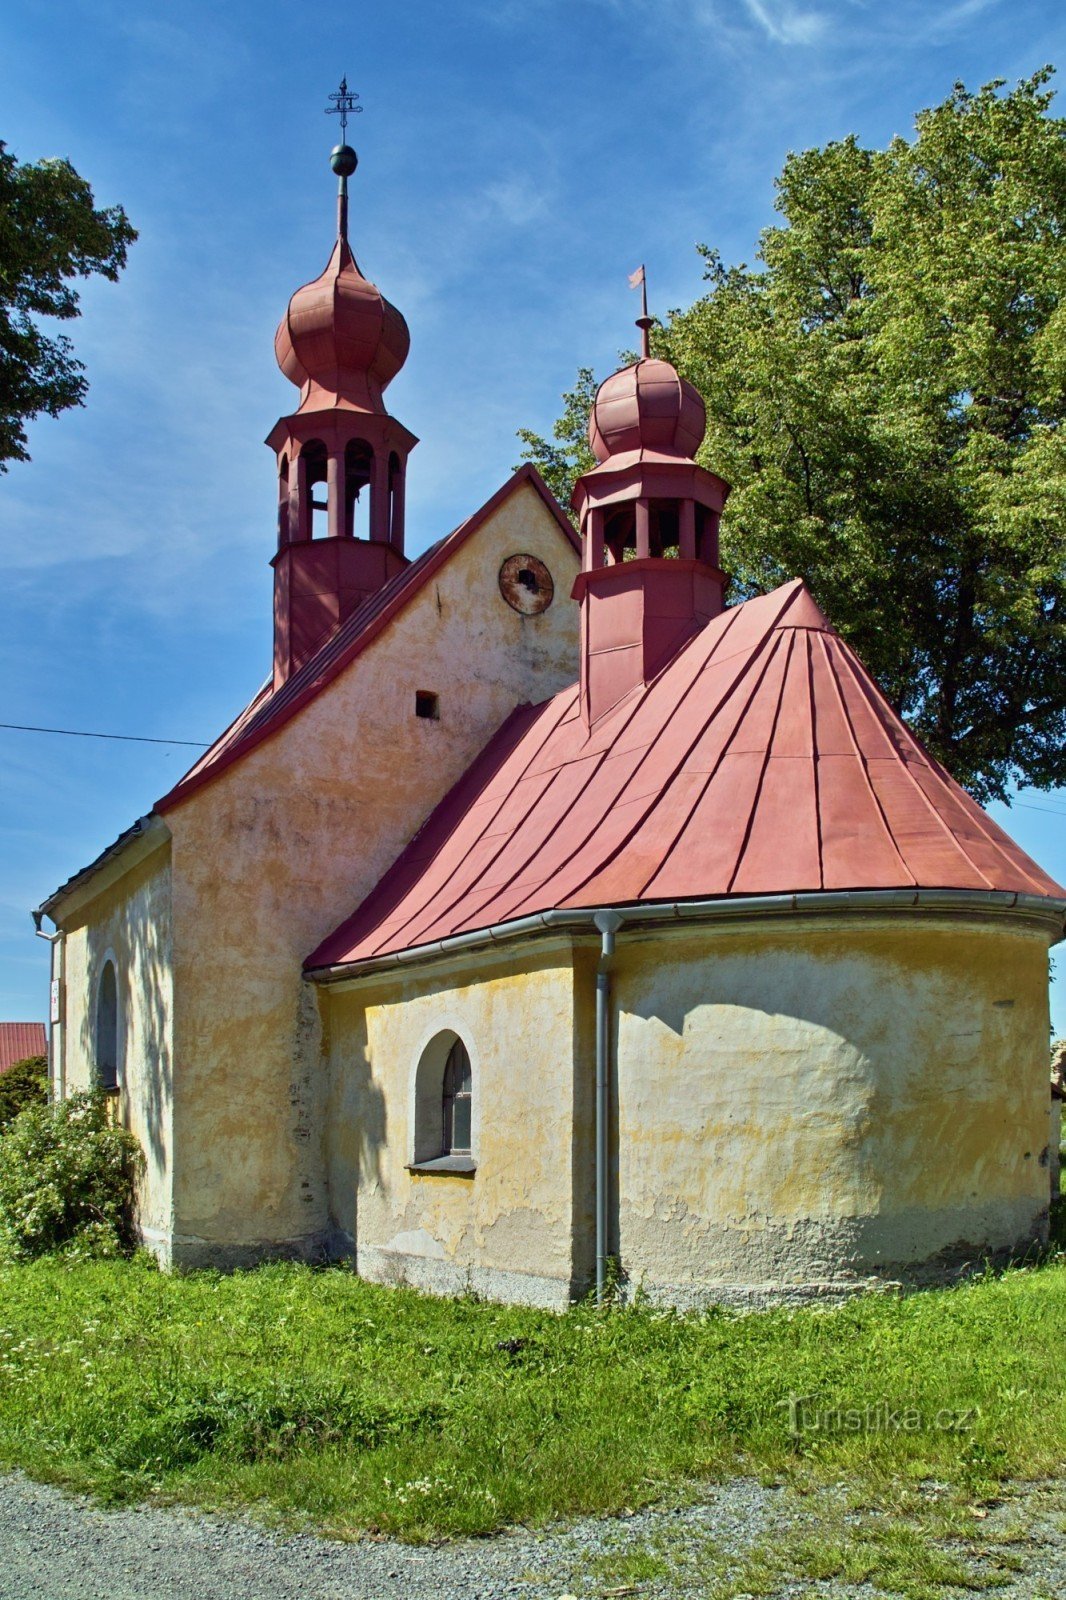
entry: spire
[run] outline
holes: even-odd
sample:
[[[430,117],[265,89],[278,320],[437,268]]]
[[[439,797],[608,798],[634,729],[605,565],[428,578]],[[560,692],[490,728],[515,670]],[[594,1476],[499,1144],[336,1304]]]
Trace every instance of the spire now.
[[[278,551],[273,561],[275,576],[275,688],[293,674],[335,633],[354,609],[404,567],[404,494],[407,456],[418,440],[388,412],[382,392],[406,361],[410,338],[403,316],[360,271],[348,242],[348,180],[359,163],[345,136],[348,116],[362,111],[343,77],[326,113],[340,115],[342,140],[331,152],[330,163],[338,178],[337,237],[324,272],[294,292],[275,336],[275,352],[282,371],[301,391],[297,410],[278,421],[267,440],[278,460]]]
[[[629,284],[631,288],[640,287],[642,292],[642,307],[641,316],[636,319],[636,325],[641,331],[642,338],[641,345],[641,359],[650,359],[650,331],[653,321],[648,312],[648,306],[645,265],[641,264],[639,268],[629,276]]]
[[[363,107],[356,103],[360,97],[357,93],[348,89],[346,75],[342,77],[338,91],[327,96],[334,104],[325,108],[325,114],[336,114],[340,116],[341,140],[331,153],[330,162],[332,169],[338,176],[338,241],[348,244],[348,202],[347,179],[354,174],[358,163],[357,153],[346,141],[347,121],[349,114],[362,114]]]

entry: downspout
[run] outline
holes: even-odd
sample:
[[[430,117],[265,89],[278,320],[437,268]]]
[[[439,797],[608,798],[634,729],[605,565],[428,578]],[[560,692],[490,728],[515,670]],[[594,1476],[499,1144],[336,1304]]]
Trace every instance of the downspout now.
[[[623,916],[615,910],[606,909],[595,913],[594,922],[601,935],[601,948],[596,977],[596,1074],[595,1097],[595,1288],[597,1304],[602,1303],[606,1292],[609,1243],[608,1236],[609,1148],[610,1023],[611,967],[615,949],[615,935],[624,922]]]
[[[65,1043],[63,1026],[65,961],[65,932],[57,926],[51,935],[42,929],[43,911],[32,912],[36,935],[50,943],[50,978],[49,1001],[48,1058],[50,1096],[53,1102],[65,1100]]]

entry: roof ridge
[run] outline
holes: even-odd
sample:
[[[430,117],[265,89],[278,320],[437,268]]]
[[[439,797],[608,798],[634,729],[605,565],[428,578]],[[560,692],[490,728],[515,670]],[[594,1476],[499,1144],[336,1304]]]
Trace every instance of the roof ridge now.
[[[795,637],[790,637],[785,647],[786,653],[772,721],[763,756],[758,779],[750,805],[743,838],[738,851],[732,874],[728,883],[727,892],[732,892],[733,886],[743,867],[755,822],[783,703],[789,664],[795,644]],[[775,645],[764,665],[760,683],[764,680],[777,646]],[[750,708],[753,693],[745,710]]]
[[[882,710],[887,709],[892,719],[888,727],[894,732],[902,728],[906,740],[919,756],[923,764],[930,764],[933,760],[909,734],[903,721],[893,710],[881,692],[872,682],[866,670],[845,641],[841,640],[842,653],[854,681],[860,693],[884,728]],[[976,862],[917,780],[906,757],[900,756],[899,763],[908,781],[941,832],[946,835],[956,850],[960,853],[989,889],[995,887],[984,871]]]

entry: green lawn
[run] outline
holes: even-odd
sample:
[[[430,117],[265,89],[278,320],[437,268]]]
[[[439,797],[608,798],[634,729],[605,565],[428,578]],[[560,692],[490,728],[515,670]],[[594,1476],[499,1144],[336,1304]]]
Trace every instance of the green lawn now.
[[[370,1286],[346,1271],[274,1266],[246,1274],[167,1276],[138,1262],[69,1266],[54,1261],[0,1269],[0,1463],[113,1498],[159,1496],[221,1507],[239,1505],[343,1535],[370,1528],[414,1538],[489,1531],[505,1523],[636,1506],[697,1479],[745,1472],[880,1486],[939,1479],[972,1499],[1003,1478],[1066,1474],[1066,1265],[1062,1261],[905,1298],[867,1296],[833,1309],[677,1316],[641,1309],[603,1312],[583,1306],[561,1316]],[[822,1425],[791,1431],[789,1396],[805,1396],[805,1421]]]

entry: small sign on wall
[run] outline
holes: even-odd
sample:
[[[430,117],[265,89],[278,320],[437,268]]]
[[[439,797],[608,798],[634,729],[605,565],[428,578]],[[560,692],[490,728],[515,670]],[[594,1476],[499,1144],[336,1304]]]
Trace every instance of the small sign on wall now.
[[[52,979],[50,990],[50,1023],[55,1024],[61,1022],[61,988],[59,979]]]

